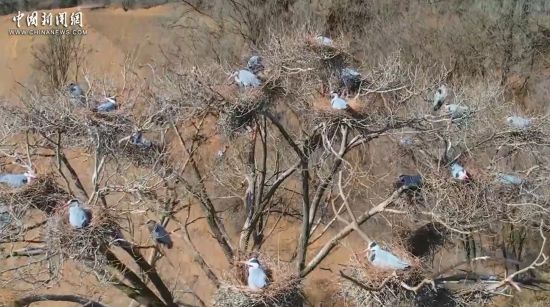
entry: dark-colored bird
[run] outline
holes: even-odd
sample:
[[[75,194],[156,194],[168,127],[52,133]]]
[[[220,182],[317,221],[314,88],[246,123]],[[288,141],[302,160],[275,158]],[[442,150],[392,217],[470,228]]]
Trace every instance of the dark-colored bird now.
[[[142,133],[138,131],[138,132],[133,133],[130,137],[130,143],[137,146],[141,148],[148,148],[152,147],[152,143],[151,141],[144,138]]]
[[[341,70],[340,85],[340,87],[342,87],[347,91],[351,92],[355,92],[360,89],[359,88],[361,84],[361,74],[357,71],[351,68],[347,67]]]
[[[433,110],[435,111],[439,110],[444,103],[447,97],[447,89],[445,85],[441,85],[436,91],[434,95],[433,104]]]
[[[252,55],[254,56],[251,56],[247,63],[247,65],[246,69],[250,71],[255,74],[257,74],[262,71],[264,70],[263,60],[261,56],[257,55]]]
[[[423,183],[421,175],[400,175],[397,182],[396,183],[396,187],[399,188],[403,186],[411,190],[417,190],[421,188]]]
[[[172,249],[173,243],[168,232],[166,230],[162,225],[153,220],[149,220],[146,224],[150,232],[153,239],[156,243],[166,245],[168,249]]]

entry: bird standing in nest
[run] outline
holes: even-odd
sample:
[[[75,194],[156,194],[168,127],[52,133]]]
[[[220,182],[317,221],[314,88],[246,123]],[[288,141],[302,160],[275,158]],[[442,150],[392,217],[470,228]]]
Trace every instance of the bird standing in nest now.
[[[90,224],[92,216],[91,215],[91,211],[82,207],[82,205],[79,200],[75,199],[70,199],[67,204],[69,207],[69,222],[71,226],[77,229],[85,228]]]
[[[380,246],[374,241],[369,244],[368,253],[368,260],[375,266],[381,268],[387,268],[399,270],[403,270],[409,268],[410,264],[406,261],[399,258],[395,255],[390,252],[384,250],[380,248]]]
[[[262,84],[260,80],[254,73],[250,71],[245,69],[241,69],[241,70],[236,71],[230,75],[229,79],[234,78],[235,83],[240,87],[258,87]]]
[[[248,269],[248,276],[247,280],[248,286],[251,290],[260,290],[266,287],[268,283],[268,278],[266,273],[258,261],[255,257],[248,260],[249,261],[242,262],[247,265]]]

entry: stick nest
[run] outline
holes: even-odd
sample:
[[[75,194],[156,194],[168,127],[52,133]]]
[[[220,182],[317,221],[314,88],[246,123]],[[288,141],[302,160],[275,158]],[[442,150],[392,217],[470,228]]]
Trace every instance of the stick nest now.
[[[88,138],[92,142],[86,142],[88,146],[98,147],[110,152],[114,153],[118,151],[119,143],[118,141],[122,138],[132,133],[133,129],[133,123],[126,115],[117,110],[109,113],[99,113],[87,110],[87,111],[82,112],[82,119],[88,134]]]
[[[96,268],[101,268],[105,267],[107,260],[102,250],[114,241],[113,240],[121,237],[119,227],[116,222],[116,218],[107,211],[99,208],[92,210],[92,219],[90,225],[81,229],[75,229],[70,225],[68,215],[68,207],[64,207],[48,218],[45,230],[46,246],[51,253],[60,253],[62,257],[84,262],[90,266]]]
[[[402,258],[407,260],[412,266],[406,270],[393,270],[374,267],[367,259],[361,260],[357,257],[353,257],[345,274],[363,285],[363,287],[347,279],[342,278],[341,283],[341,295],[357,306],[410,306],[417,295],[412,291],[408,290],[401,285],[402,282],[409,286],[415,286],[421,282],[424,278],[424,271],[419,260],[411,256],[402,248],[398,247],[391,248],[393,253]],[[431,291],[429,286],[425,286],[418,291],[418,295],[425,291]]]
[[[9,204],[23,211],[30,207],[33,207],[49,214],[67,199],[68,193],[59,186],[52,175],[44,175],[31,181],[31,182],[23,187],[16,189],[0,189],[0,203]]]
[[[221,112],[218,122],[218,131],[226,136],[231,137],[240,132],[243,128],[250,127],[256,118],[256,116],[269,106],[269,98],[259,89],[245,89],[240,94],[235,101],[226,104]]]
[[[245,259],[236,259],[235,265],[227,278],[223,281],[214,298],[213,306],[218,307],[226,306],[235,307],[287,307],[300,306],[303,302],[304,298],[302,290],[302,280],[295,273],[295,271],[290,264],[278,262],[272,259],[264,257],[259,257],[259,260],[267,275],[269,280],[267,287],[258,291],[254,291],[248,288],[247,283],[247,278],[248,270],[246,266],[238,262]]]

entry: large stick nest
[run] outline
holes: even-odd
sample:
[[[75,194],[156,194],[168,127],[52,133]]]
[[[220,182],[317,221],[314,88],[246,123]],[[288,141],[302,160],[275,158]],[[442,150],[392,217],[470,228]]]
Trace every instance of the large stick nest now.
[[[261,89],[245,89],[240,92],[238,97],[233,101],[226,103],[218,119],[218,131],[225,136],[231,137],[248,127],[252,126],[258,115],[260,113],[269,107],[269,99],[263,92]]]
[[[356,256],[351,259],[348,268],[344,274],[352,278],[356,281],[355,283],[347,279],[341,279],[341,293],[348,301],[356,306],[410,306],[414,300],[416,295],[413,291],[408,290],[401,285],[402,282],[409,286],[415,286],[424,279],[424,271],[419,260],[413,257],[400,247],[396,246],[391,249],[392,253],[409,262],[412,266],[405,270],[394,270],[375,267],[366,259]],[[420,291],[432,291],[427,288]],[[359,286],[356,282],[361,283],[363,287]],[[371,290],[370,291],[364,288],[365,287]]]
[[[73,259],[83,262],[89,266],[98,269],[104,268],[107,264],[107,260],[103,251],[117,239],[121,239],[121,233],[115,217],[105,210],[100,208],[91,209],[92,220],[88,226],[81,229],[75,229],[69,224],[68,207],[58,209],[53,215],[48,218],[45,230],[46,244],[48,251],[52,254],[59,254],[61,259],[66,258]]]
[[[4,188],[0,189],[0,203],[9,204],[15,207],[19,210],[25,211],[29,208],[36,208],[49,214],[67,199],[68,193],[59,186],[52,175],[44,175],[32,180],[29,184],[17,189],[8,189]]]
[[[246,258],[235,260],[237,264],[223,282],[215,294],[213,305],[217,307],[286,307],[301,306],[303,302],[304,298],[302,290],[302,280],[297,276],[295,271],[290,264],[278,262],[272,259],[264,257],[258,257],[269,278],[269,282],[266,288],[255,292],[247,287],[247,278],[248,270],[246,266],[237,262]]]

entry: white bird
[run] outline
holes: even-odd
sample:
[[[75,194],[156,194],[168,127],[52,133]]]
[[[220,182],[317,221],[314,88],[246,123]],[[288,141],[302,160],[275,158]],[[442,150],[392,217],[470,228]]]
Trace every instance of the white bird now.
[[[469,176],[467,172],[463,166],[457,162],[455,162],[450,165],[451,169],[451,174],[453,178],[461,181],[468,180],[469,178]]]
[[[498,181],[503,184],[508,185],[520,185],[524,183],[526,181],[525,180],[515,175],[499,173],[497,176]]]
[[[99,112],[104,113],[113,111],[117,109],[118,107],[118,105],[115,97],[106,97],[104,102],[99,105],[96,107],[96,111]]]
[[[321,35],[319,35],[315,37],[316,42],[321,45],[331,47],[335,46],[334,45],[334,43],[332,39]]]
[[[439,110],[444,103],[447,97],[447,88],[445,85],[441,85],[436,91],[434,95],[433,102],[433,110],[435,111]]]
[[[507,117],[506,121],[511,127],[519,129],[525,129],[530,127],[532,123],[532,121],[530,118],[526,118],[518,116],[509,116],[511,117]]]
[[[455,104],[451,104],[449,105],[445,105],[444,108],[445,112],[450,114],[452,119],[455,119],[460,118],[465,115],[469,110],[469,108],[468,107]]]
[[[375,266],[381,268],[386,268],[398,270],[403,270],[409,268],[410,264],[406,261],[399,258],[390,252],[384,250],[380,248],[380,246],[374,241],[369,244],[369,251],[368,258],[371,263]]]
[[[144,148],[149,148],[152,146],[152,142],[151,141],[144,138],[142,133],[138,131],[138,132],[133,133],[130,137],[130,143],[139,147]]]
[[[261,82],[257,76],[252,72],[248,70],[242,69],[231,74],[230,78],[232,78],[233,77],[235,82],[241,87],[256,87],[260,86]]]
[[[86,227],[90,224],[91,220],[91,211],[82,207],[82,205],[79,200],[75,199],[71,199],[67,203],[69,207],[69,222],[72,227],[79,229]]]
[[[266,274],[260,265],[259,261],[255,258],[252,258],[247,261],[243,262],[248,266],[248,276],[247,280],[249,288],[253,290],[259,290],[267,286],[268,279]]]
[[[332,93],[331,91],[331,105],[333,109],[341,110],[345,110],[349,108],[349,106],[345,99],[339,98],[339,97],[337,93],[333,91]]]
[[[26,185],[31,183],[33,179],[37,178],[36,174],[31,170],[28,171],[22,174],[0,174],[0,184],[4,184],[7,185],[12,188],[20,188]]]
[[[264,69],[263,60],[262,62],[262,57],[258,55],[253,55],[255,56],[251,56],[247,63],[247,69],[255,74],[256,74]]]

